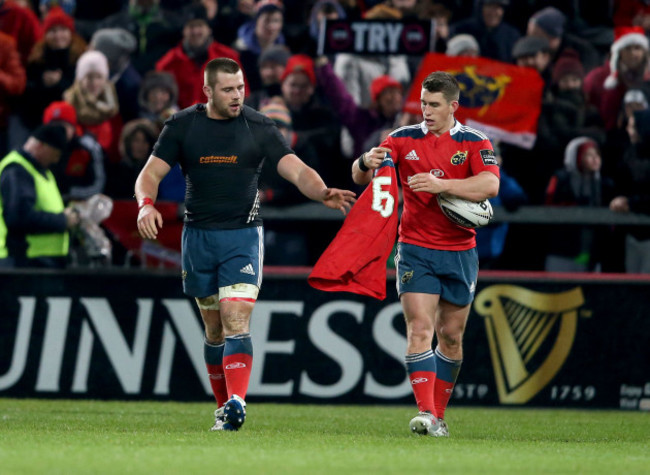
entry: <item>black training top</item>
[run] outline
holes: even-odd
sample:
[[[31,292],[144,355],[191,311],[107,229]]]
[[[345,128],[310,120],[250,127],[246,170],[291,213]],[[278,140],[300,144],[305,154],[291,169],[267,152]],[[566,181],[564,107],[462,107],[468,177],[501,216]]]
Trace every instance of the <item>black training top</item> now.
[[[294,153],[282,136],[273,121],[248,106],[243,106],[241,115],[233,119],[219,120],[208,118],[205,104],[197,104],[175,114],[165,122],[165,126],[154,147],[153,155],[167,162],[170,166],[179,163],[186,179],[187,188],[185,202],[186,208],[185,223],[190,226],[203,228],[234,229],[260,225],[258,189],[258,182],[264,160],[268,159],[276,166],[280,159],[286,155]]]

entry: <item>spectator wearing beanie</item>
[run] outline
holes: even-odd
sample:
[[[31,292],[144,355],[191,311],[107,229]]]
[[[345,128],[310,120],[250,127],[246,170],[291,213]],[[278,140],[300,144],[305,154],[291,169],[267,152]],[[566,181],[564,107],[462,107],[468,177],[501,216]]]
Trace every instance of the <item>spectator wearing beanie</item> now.
[[[109,70],[107,58],[100,51],[88,51],[79,58],[76,67],[74,84],[64,92],[63,97],[65,101],[73,105],[76,111],[78,122],[84,131],[92,133],[107,154],[116,138],[110,121],[119,111],[119,106],[114,86],[109,80]]]
[[[283,45],[273,45],[265,50],[259,57],[258,62],[258,69],[262,85],[257,91],[253,91],[246,99],[246,104],[258,110],[269,98],[281,95],[281,78],[291,53],[287,47]]]
[[[104,165],[104,155],[100,145],[92,134],[84,133],[78,124],[76,111],[72,105],[64,101],[55,101],[46,108],[43,114],[43,124],[53,124],[65,126],[69,143],[68,148],[58,163],[51,168],[64,200],[85,200],[98,193],[103,193],[106,180],[106,175]]]
[[[261,53],[273,45],[280,44],[285,44],[285,39],[282,33],[284,22],[284,7],[281,0],[260,0],[255,6],[255,14],[252,20],[242,25],[238,31],[238,37],[234,44],[234,48],[239,52],[244,71],[247,77],[251,92],[258,90],[262,85],[257,68],[258,60]]]
[[[156,64],[156,70],[168,72],[174,76],[178,89],[178,106],[182,109],[189,107],[197,103],[204,103],[206,99],[203,89],[204,80],[203,73],[208,62],[219,57],[226,57],[240,63],[239,54],[234,50],[213,40],[212,31],[207,20],[205,8],[199,5],[195,7],[187,17],[183,30],[183,38],[181,42],[163,56]]]
[[[26,67],[28,58],[34,46],[42,38],[42,29],[38,18],[32,10],[21,6],[12,1],[0,0],[0,32],[3,32],[14,38],[19,52],[22,66]]]
[[[564,157],[564,167],[556,172],[549,182],[546,193],[546,205],[555,205],[593,207],[606,207],[615,195],[614,181],[609,178],[601,176],[602,159],[600,149],[596,143],[588,137],[577,137],[566,146]],[[605,227],[595,227],[581,226],[567,229],[560,233],[553,233],[549,242],[549,253],[546,259],[545,271],[566,272],[600,271],[605,257],[609,230]]]
[[[90,49],[98,51],[106,56],[109,67],[109,77],[115,88],[119,104],[120,129],[122,123],[138,117],[139,111],[137,100],[142,78],[131,62],[131,56],[135,51],[137,46],[136,37],[126,30],[121,28],[109,28],[96,31],[93,35],[90,42]]]
[[[610,49],[610,58],[605,64],[588,73],[586,77],[584,86],[588,101],[597,107],[608,131],[616,128],[618,115],[621,108],[623,98],[627,90],[641,87],[643,83],[649,81],[648,67],[650,55],[650,47],[648,39],[641,27],[623,27],[615,29],[615,40]]]
[[[578,53],[581,62],[586,71],[590,71],[598,66],[600,62],[600,57],[596,48],[586,41],[577,36],[566,32],[566,17],[561,11],[554,7],[549,6],[533,14],[529,20],[527,27],[527,35],[532,36],[538,36],[547,39],[549,43],[552,56],[553,64],[567,49],[571,49]]]
[[[141,86],[138,101],[140,108],[140,118],[144,118],[150,120],[158,126],[161,131],[165,121],[172,115],[179,110],[177,104],[178,94],[178,90],[174,76],[171,73],[159,71],[151,71],[145,75]]]
[[[474,36],[467,34],[459,34],[449,39],[447,43],[446,56],[458,56],[475,57],[480,56],[480,47]]]
[[[521,35],[517,29],[503,20],[506,8],[510,5],[510,0],[481,0],[477,3],[479,10],[478,14],[450,25],[451,35],[466,34],[472,35],[478,42],[481,55],[485,57],[505,62],[512,62],[512,52],[514,45]]]
[[[27,67],[27,86],[18,113],[23,126],[28,130],[32,130],[40,124],[44,109],[52,102],[61,99],[63,92],[73,84],[74,80],[76,62],[86,49],[86,43],[75,31],[73,18],[67,15],[61,8],[55,7],[49,11],[43,22],[44,37],[36,43],[29,57]],[[22,143],[26,135],[16,138]]]

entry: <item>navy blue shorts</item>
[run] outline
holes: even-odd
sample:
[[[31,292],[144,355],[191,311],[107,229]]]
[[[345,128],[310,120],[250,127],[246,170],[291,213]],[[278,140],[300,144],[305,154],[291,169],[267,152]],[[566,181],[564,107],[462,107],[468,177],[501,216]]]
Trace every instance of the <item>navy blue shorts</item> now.
[[[261,226],[230,230],[208,229],[202,229],[185,226],[182,235],[183,290],[185,294],[198,298],[202,298],[218,294],[219,288],[241,283],[252,284],[261,287],[264,249],[263,229]]]
[[[478,273],[478,254],[476,248],[463,251],[450,251],[436,250],[399,242],[395,259],[397,278],[397,289],[398,295],[409,292],[437,294],[444,300],[459,306],[464,306],[473,302]]]

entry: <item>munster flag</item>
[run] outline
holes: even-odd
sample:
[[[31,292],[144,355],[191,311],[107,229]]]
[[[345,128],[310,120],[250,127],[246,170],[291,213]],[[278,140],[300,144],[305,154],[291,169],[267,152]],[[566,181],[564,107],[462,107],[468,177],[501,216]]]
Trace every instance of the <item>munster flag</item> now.
[[[544,82],[536,70],[484,58],[460,57],[452,57],[435,53],[428,53],[423,59],[418,72],[411,86],[404,111],[417,115],[421,114],[420,102],[421,84],[429,73],[439,70],[445,71],[455,76],[461,86],[460,106],[455,115],[458,120],[464,124],[478,129],[487,134],[490,138],[517,145],[527,149],[532,148],[536,139],[537,123],[541,108],[541,101]]]

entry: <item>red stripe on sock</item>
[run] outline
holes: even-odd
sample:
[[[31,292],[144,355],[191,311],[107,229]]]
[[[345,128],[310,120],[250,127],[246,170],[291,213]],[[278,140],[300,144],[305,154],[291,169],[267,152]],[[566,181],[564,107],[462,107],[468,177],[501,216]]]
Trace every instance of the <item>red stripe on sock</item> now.
[[[251,303],[255,303],[256,301],[256,299],[249,298],[235,297],[228,297],[226,298],[220,299],[220,302],[239,301],[243,301]]]

